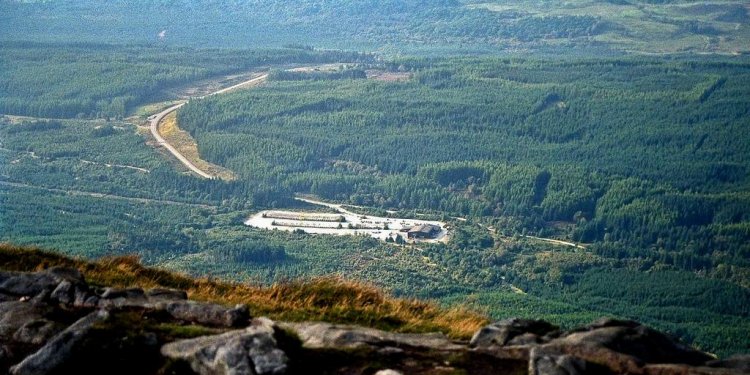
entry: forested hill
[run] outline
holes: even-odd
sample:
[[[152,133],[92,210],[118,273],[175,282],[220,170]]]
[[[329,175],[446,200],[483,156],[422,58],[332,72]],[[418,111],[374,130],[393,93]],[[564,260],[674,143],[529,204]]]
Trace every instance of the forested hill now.
[[[366,60],[367,56],[351,52],[327,51],[317,51],[301,48],[289,48],[238,50],[171,48],[160,46],[122,46],[97,44],[0,42],[0,114],[55,118],[123,118],[138,104],[175,99],[175,95],[166,91],[180,85],[193,84],[202,79],[213,78],[226,74],[266,69],[271,65],[324,63]]]
[[[241,48],[301,44],[319,47],[378,51],[387,53],[412,52],[485,52],[564,51],[569,54],[596,54],[627,51],[658,53],[700,52],[731,54],[747,52],[750,32],[747,4],[741,1],[640,0],[610,1],[577,0],[562,2],[538,0],[525,1],[497,0],[366,0],[289,1],[283,0],[241,0],[237,1],[185,0],[110,1],[105,8],[96,0],[0,1],[0,38],[6,40],[150,43],[199,47],[208,46],[237,47]]]
[[[750,147],[745,129],[750,108],[747,103],[750,65],[725,61],[668,61],[633,59],[566,61],[510,59],[404,59],[391,66],[414,71],[408,82],[378,83],[362,79],[319,81],[278,80],[264,88],[191,102],[178,113],[179,124],[195,136],[202,154],[211,161],[229,167],[245,178],[287,189],[288,193],[303,192],[357,205],[429,210],[473,218],[486,218],[507,235],[524,230],[544,237],[557,232],[549,222],[572,224],[563,233],[575,241],[594,242],[601,255],[616,258],[640,258],[685,269],[718,272],[747,286],[747,232],[750,208],[747,194]],[[519,219],[517,225],[506,222],[507,216]]]
[[[335,274],[376,284],[399,296],[437,299],[440,303],[475,306],[495,318],[518,316],[546,319],[569,329],[603,315],[638,320],[676,335],[702,349],[724,355],[748,351],[750,328],[750,67],[746,6],[738,2],[576,1],[547,1],[472,3],[465,1],[136,1],[85,1],[0,1],[0,242],[43,246],[79,256],[138,254],[148,264],[199,276],[265,283]],[[393,244],[362,236],[324,236],[249,228],[243,221],[264,209],[323,210],[294,200],[299,193],[354,206],[363,215],[440,219],[452,228],[449,243]],[[194,97],[176,113],[177,124],[192,135],[202,158],[232,170],[237,180],[200,179],[185,173],[148,138],[148,118],[180,97]],[[225,76],[271,71],[264,85],[204,98],[170,91],[205,79],[225,88]],[[502,52],[501,56],[435,56],[445,52]],[[372,55],[309,46],[382,51]]]

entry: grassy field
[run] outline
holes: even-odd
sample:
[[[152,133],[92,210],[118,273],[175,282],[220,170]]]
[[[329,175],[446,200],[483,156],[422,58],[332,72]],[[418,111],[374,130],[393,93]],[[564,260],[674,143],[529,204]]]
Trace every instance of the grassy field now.
[[[198,150],[197,143],[189,133],[179,128],[176,118],[176,113],[174,112],[166,116],[159,124],[159,132],[166,141],[174,147],[184,156],[197,167],[203,171],[212,175],[217,176],[221,179],[227,181],[231,181],[236,179],[234,173],[230,170],[202,159]]]

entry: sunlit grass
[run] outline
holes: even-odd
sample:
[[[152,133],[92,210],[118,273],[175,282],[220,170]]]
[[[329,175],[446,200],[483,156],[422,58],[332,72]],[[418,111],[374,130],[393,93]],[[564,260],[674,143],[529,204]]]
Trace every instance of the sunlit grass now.
[[[191,299],[215,302],[230,305],[241,303],[247,304],[253,316],[267,316],[273,319],[292,321],[323,321],[347,324],[355,324],[400,332],[425,332],[440,331],[454,338],[467,339],[477,330],[488,322],[486,316],[461,308],[446,309],[431,302],[391,297],[375,287],[364,283],[346,280],[338,277],[325,277],[281,283],[265,286],[229,282],[207,278],[195,279],[176,273],[142,266],[136,256],[108,257],[95,261],[77,260],[37,249],[18,247],[0,243],[0,269],[18,271],[36,271],[55,266],[67,266],[79,269],[89,283],[102,286],[151,288],[158,287],[185,289]]]
[[[200,156],[196,142],[189,133],[179,128],[176,118],[176,112],[172,112],[163,119],[159,124],[159,132],[163,138],[198,168],[207,173],[225,180],[230,181],[237,178],[232,171],[204,160]]]

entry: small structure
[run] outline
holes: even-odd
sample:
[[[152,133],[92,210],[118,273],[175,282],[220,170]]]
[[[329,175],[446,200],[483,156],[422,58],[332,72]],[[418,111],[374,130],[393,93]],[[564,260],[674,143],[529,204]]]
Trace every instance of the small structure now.
[[[407,235],[409,239],[429,239],[434,238],[440,233],[441,229],[439,226],[431,224],[424,224],[415,226],[408,230]]]

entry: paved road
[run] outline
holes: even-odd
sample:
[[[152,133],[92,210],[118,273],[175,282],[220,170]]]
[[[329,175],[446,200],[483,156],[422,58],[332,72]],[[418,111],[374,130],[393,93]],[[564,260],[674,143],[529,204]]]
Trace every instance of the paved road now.
[[[158,126],[161,120],[166,116],[186,104],[188,102],[184,102],[168,108],[157,114],[149,117],[151,134],[152,134],[159,144],[163,146],[194,173],[202,177],[209,179],[213,178],[213,176],[201,170],[165,140],[159,133]]]
[[[204,178],[211,179],[216,177],[200,169],[183,155],[163,138],[159,132],[158,127],[159,124],[165,116],[175,111],[187,103],[185,100],[184,102],[177,104],[149,117],[150,125],[150,131],[159,144],[163,146],[183,164],[187,167],[194,173]],[[265,74],[232,86],[231,86],[198,98],[220,94],[245,86],[261,82],[266,79],[268,75]]]

